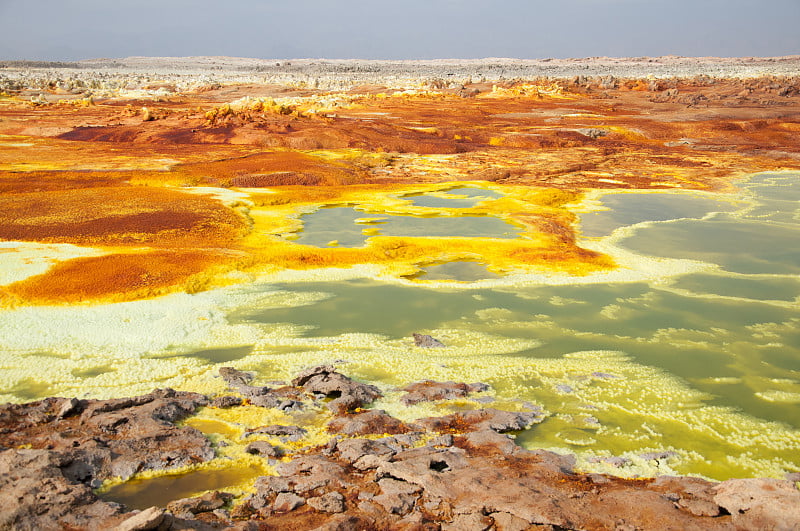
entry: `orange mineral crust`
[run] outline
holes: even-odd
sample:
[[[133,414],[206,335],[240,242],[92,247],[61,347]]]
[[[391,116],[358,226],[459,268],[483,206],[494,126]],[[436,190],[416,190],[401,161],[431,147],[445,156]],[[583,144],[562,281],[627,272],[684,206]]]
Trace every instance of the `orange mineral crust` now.
[[[732,191],[734,179],[755,171],[800,169],[800,81],[795,78],[719,79],[702,76],[689,79],[604,79],[577,77],[573,79],[454,84],[438,80],[420,80],[415,89],[368,85],[336,91],[262,84],[214,85],[179,90],[174,84],[150,83],[160,91],[157,97],[145,91],[107,90],[95,97],[68,96],[56,89],[33,92],[24,88],[0,97],[0,241],[71,244],[100,249],[104,255],[60,260],[46,272],[1,287],[4,301],[38,304],[137,299],[179,290],[199,290],[232,282],[232,272],[260,273],[372,264],[389,276],[412,278],[425,265],[457,260],[482,262],[494,274],[549,273],[584,275],[615,269],[615,259],[576,244],[574,205],[593,189]],[[481,216],[497,218],[518,228],[520,237],[509,239],[382,235],[379,225],[364,225],[365,245],[358,247],[300,245],[291,238],[304,227],[302,216],[322,207],[353,207],[369,216]],[[411,193],[439,193],[466,183],[503,195],[465,209],[426,209],[404,198]]]
[[[232,211],[221,206],[219,202],[204,196],[189,194],[175,189],[137,186],[117,186],[36,192],[4,193],[0,198],[0,239],[88,245],[145,245],[159,247],[189,247],[228,246],[245,232],[245,222]]]
[[[204,289],[208,283],[202,273],[231,260],[231,256],[226,256],[218,252],[176,250],[118,254],[69,260],[53,266],[47,273],[33,277],[0,289],[0,302],[4,299],[11,305],[22,302],[37,304],[71,303],[97,301],[120,301],[141,299],[165,294],[178,289],[190,292]]]

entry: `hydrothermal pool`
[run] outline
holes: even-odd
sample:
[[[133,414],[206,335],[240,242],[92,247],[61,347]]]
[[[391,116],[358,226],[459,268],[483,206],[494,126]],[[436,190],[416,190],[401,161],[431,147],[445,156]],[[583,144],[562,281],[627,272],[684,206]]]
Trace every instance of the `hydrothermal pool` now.
[[[800,175],[760,174],[741,184],[742,194],[733,201],[709,194],[687,197],[662,193],[629,193],[595,197],[583,215],[586,244],[625,258],[623,273],[585,277],[516,275],[470,282],[422,282],[401,278],[371,278],[366,268],[302,272],[258,278],[247,284],[194,294],[176,294],[157,299],[101,305],[4,309],[0,314],[0,400],[22,401],[50,395],[110,397],[148,392],[157,385],[217,394],[225,385],[214,375],[223,364],[256,372],[261,380],[286,380],[306,365],[337,361],[347,374],[373,381],[387,394],[377,406],[405,419],[431,414],[431,409],[480,406],[469,402],[401,407],[395,387],[421,378],[487,382],[496,407],[515,408],[527,400],[543,406],[549,417],[517,437],[525,446],[576,452],[584,469],[628,475],[658,473],[698,474],[713,478],[771,476],[800,471],[800,283],[800,219],[796,204]],[[388,217],[342,208],[361,239],[363,227],[385,227],[356,220]],[[431,350],[413,346],[412,332],[428,333],[441,340],[447,348]],[[488,226],[474,227],[474,236],[498,236]],[[597,216],[598,208],[618,208],[618,215]],[[627,464],[618,468],[605,457],[624,456]],[[636,212],[637,198],[648,208]],[[464,217],[443,218],[463,223]]]
[[[427,217],[388,215],[370,215],[348,207],[321,208],[322,209],[302,217],[303,230],[292,237],[295,243],[318,246],[334,245],[348,247],[359,247],[364,245],[369,237],[378,235],[391,236],[432,237],[462,237],[513,238],[518,237],[522,229],[497,218],[485,216],[463,216],[451,217],[433,216]]]

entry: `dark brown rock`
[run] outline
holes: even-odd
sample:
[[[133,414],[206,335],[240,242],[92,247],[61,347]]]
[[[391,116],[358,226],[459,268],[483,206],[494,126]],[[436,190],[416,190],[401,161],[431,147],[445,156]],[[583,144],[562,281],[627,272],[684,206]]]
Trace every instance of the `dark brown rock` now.
[[[488,429],[481,430],[467,433],[463,436],[464,443],[474,448],[482,448],[480,449],[492,448],[499,453],[510,454],[520,449],[510,436]]]
[[[302,439],[306,435],[307,431],[301,427],[290,425],[275,425],[263,426],[247,432],[246,431],[245,436],[256,434],[260,434],[276,436],[283,438],[286,438],[287,441],[296,442]]]
[[[381,410],[372,410],[351,415],[341,416],[333,419],[328,425],[328,430],[334,432],[352,436],[357,435],[380,434],[400,434],[408,432],[409,428],[401,421],[387,414]]]
[[[326,365],[303,370],[292,382],[292,386],[304,388],[308,392],[323,395],[333,399],[326,405],[333,413],[340,415],[364,406],[382,396],[378,388],[372,385],[359,383],[335,371],[334,366]]]
[[[158,470],[185,466],[214,458],[214,451],[210,442],[198,431],[192,428],[175,426],[175,422],[186,417],[208,401],[203,395],[163,389],[142,396],[104,401],[89,400],[48,399],[26,404],[9,404],[0,406],[0,446],[15,447],[30,445],[33,450],[9,450],[3,452],[0,467],[7,466],[9,474],[0,474],[0,478],[12,480],[12,484],[0,488],[10,499],[0,505],[8,510],[2,512],[1,528],[7,526],[17,529],[60,529],[66,527],[89,528],[113,527],[122,521],[113,519],[122,511],[118,506],[100,501],[90,489],[100,485],[103,480],[118,476],[126,477],[143,470]]]
[[[240,405],[244,402],[241,398],[233,396],[221,396],[213,399],[209,405],[212,407],[221,408],[226,408],[235,407]]]
[[[289,462],[280,463],[275,469],[281,476],[290,477],[294,480],[293,491],[299,493],[303,493],[327,486],[338,489],[344,488],[351,485],[351,479],[345,468],[337,462],[322,456],[313,455],[302,455]]]
[[[102,522],[122,512],[118,506],[99,500],[88,485],[75,482],[64,476],[63,468],[70,459],[56,452],[45,450],[6,450],[0,453],[0,529],[28,530],[59,529],[69,526],[81,528],[88,527],[94,522]]]
[[[265,457],[279,458],[283,456],[283,450],[280,448],[272,445],[265,441],[257,441],[247,445],[245,451],[248,453]]]
[[[168,530],[172,523],[172,516],[159,507],[151,507],[131,516],[119,524],[114,531],[131,531]]]
[[[367,455],[378,456],[393,456],[396,452],[385,440],[376,440],[355,438],[353,439],[348,439],[338,442],[337,449],[340,458],[350,463],[354,463],[361,458]]]
[[[229,493],[217,491],[213,491],[198,497],[188,498],[174,501],[167,504],[167,509],[176,515],[183,517],[189,516],[201,513],[210,512],[223,507],[233,499],[233,495]]]
[[[303,404],[301,401],[290,399],[280,396],[269,390],[268,390],[260,394],[248,396],[250,404],[261,407],[279,409],[285,411],[299,410],[303,408]]]
[[[468,410],[441,417],[431,417],[420,419],[413,425],[425,430],[439,432],[450,432],[461,433],[473,431],[490,430],[501,432],[521,430],[544,419],[539,411],[514,412],[499,410],[492,408],[486,408],[477,410]]]
[[[104,401],[90,400],[81,403],[83,410],[81,414],[59,419],[58,412],[64,408],[64,399],[52,399],[26,404],[8,404],[0,407],[0,424],[11,429],[0,435],[0,446],[13,447],[29,444],[33,448],[46,448],[63,454],[69,462],[65,467],[65,472],[70,479],[95,486],[98,481],[116,476],[127,477],[142,470],[156,470],[185,466],[213,458],[214,452],[210,442],[198,431],[189,427],[177,427],[174,423],[194,412],[199,406],[208,404],[203,395],[164,389],[137,397]]]
[[[446,346],[443,343],[437,339],[429,335],[414,333],[413,335],[415,346],[423,348],[442,348]]]
[[[424,381],[414,383],[401,389],[407,393],[400,399],[404,404],[411,405],[426,401],[451,400],[465,397],[472,393],[486,391],[490,387],[482,383],[465,384],[467,383],[445,382],[437,382],[429,380],[422,380]]]
[[[232,367],[220,367],[219,373],[223,380],[229,385],[236,388],[248,385],[253,380],[254,376],[253,374],[237,370]]]
[[[61,405],[57,414],[57,418],[60,419],[80,413],[85,405],[85,402],[82,402],[75,398],[69,398],[64,401],[62,405]]]
[[[289,512],[294,510],[305,504],[305,499],[292,493],[279,493],[276,498],[273,505],[273,509],[277,512]]]
[[[412,511],[418,498],[422,490],[420,486],[403,481],[390,478],[384,478],[377,481],[381,491],[380,495],[374,497],[374,502],[382,506],[388,513],[400,515],[405,515]]]
[[[306,502],[309,506],[321,512],[330,513],[341,513],[345,511],[345,498],[340,492],[330,492],[321,496],[308,498]]]

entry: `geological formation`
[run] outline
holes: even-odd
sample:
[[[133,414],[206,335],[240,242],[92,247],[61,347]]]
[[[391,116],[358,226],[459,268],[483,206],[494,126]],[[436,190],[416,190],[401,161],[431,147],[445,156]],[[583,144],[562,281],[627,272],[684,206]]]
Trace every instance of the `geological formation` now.
[[[774,272],[760,255],[740,268],[630,253],[580,233],[579,212],[603,191],[636,192],[715,192],[711,211],[740,208],[783,231],[764,245],[796,241],[791,186],[759,189],[769,200],[749,202],[735,181],[756,172],[800,170],[800,83],[798,58],[706,61],[681,59],[455,63],[263,62],[201,58],[181,61],[134,59],[70,64],[0,63],[0,391],[11,403],[0,406],[0,529],[760,529],[793,529],[799,526],[797,402],[795,260],[784,252]],[[428,269],[450,263],[485,266],[480,282],[432,281]],[[732,295],[662,282],[666,277],[699,271],[734,291]],[[365,315],[407,328],[460,304],[465,310],[437,317],[430,335],[365,322]],[[585,282],[601,285],[589,293],[541,289]],[[730,306],[698,324],[718,298]],[[595,320],[608,330],[576,326],[570,318]],[[575,452],[576,458],[531,448],[556,448]],[[762,227],[754,222],[739,233],[749,238]],[[691,473],[726,480],[718,482],[678,475]],[[320,313],[339,316],[327,327]],[[770,294],[752,296],[770,281]],[[395,293],[397,310],[382,299]],[[465,222],[449,233],[447,221]],[[354,380],[333,367],[340,362]]]
[[[406,423],[368,405],[382,394],[376,387],[350,379],[330,366],[317,366],[301,372],[288,386],[252,386],[253,375],[227,367],[219,372],[235,393],[214,398],[166,389],[137,397],[104,401],[49,398],[35,403],[0,406],[0,501],[0,526],[5,529],[301,529],[499,529],[794,529],[800,521],[800,492],[790,480],[746,479],[714,483],[696,478],[622,479],[599,474],[574,473],[574,459],[554,453],[521,449],[508,434],[542,421],[541,409],[527,403],[514,412],[482,407]],[[253,426],[239,441],[227,440],[224,446],[237,445],[275,473],[258,477],[251,488],[231,506],[234,493],[214,491],[195,498],[171,499],[169,491],[162,493],[162,505],[131,511],[113,501],[112,489],[97,496],[92,489],[149,470],[188,469],[215,457],[214,448],[196,428],[176,425],[203,407],[236,418],[237,410],[258,407],[306,412],[324,419],[325,444],[309,444],[305,427],[294,425]],[[483,384],[423,381],[404,387],[403,403],[414,404],[469,397],[489,389]]]
[[[63,69],[57,73],[36,72],[0,79],[0,239],[49,245],[29,251],[54,267],[28,270],[0,286],[0,302],[5,306],[142,299],[176,291],[195,292],[240,281],[248,274],[370,263],[389,276],[412,276],[425,264],[463,259],[483,262],[494,273],[562,272],[579,275],[613,270],[615,259],[575,244],[574,215],[568,208],[591,189],[640,189],[727,190],[732,180],[749,172],[800,167],[797,133],[800,129],[800,79],[794,77],[625,79],[608,76],[494,82],[450,77],[416,80],[413,85],[359,85],[335,92],[308,85],[225,84],[175,78]],[[430,211],[413,206],[401,195],[449,189],[457,183],[477,181],[504,191],[505,197],[461,211],[459,215],[499,217],[517,227],[523,237],[487,245],[478,239],[389,237],[378,232],[361,248],[313,247],[291,242],[302,214],[326,206],[351,205],[367,213],[425,215]]]

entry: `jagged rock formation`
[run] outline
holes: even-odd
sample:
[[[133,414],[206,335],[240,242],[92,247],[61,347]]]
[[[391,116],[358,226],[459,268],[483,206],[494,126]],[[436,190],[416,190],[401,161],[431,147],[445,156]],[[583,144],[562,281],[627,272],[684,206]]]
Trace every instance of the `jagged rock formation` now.
[[[54,399],[0,408],[0,518],[0,528],[19,529],[200,529],[434,529],[451,530],[474,529],[514,530],[535,529],[794,529],[800,525],[800,492],[790,480],[746,479],[714,483],[696,478],[668,477],[635,480],[575,472],[573,457],[522,449],[504,432],[522,429],[543,419],[540,410],[513,412],[482,408],[405,424],[380,410],[354,411],[381,395],[376,387],[354,381],[328,365],[305,370],[292,381],[295,396],[303,398],[304,407],[313,407],[317,397],[339,394],[328,429],[334,437],[326,445],[287,455],[277,467],[278,475],[257,478],[253,493],[230,506],[231,495],[214,491],[192,499],[165,500],[162,506],[131,512],[117,504],[99,499],[90,489],[100,480],[141,470],[155,470],[213,458],[211,444],[195,430],[173,424],[210,400],[198,394],[161,390],[139,397],[105,401]],[[486,390],[486,385],[424,381],[405,388],[415,400],[444,400]],[[301,426],[271,425],[250,431],[299,439],[305,433]],[[225,367],[220,373],[230,385],[248,390],[253,376]],[[260,441],[249,444],[248,451],[265,459],[281,457],[282,449]]]

